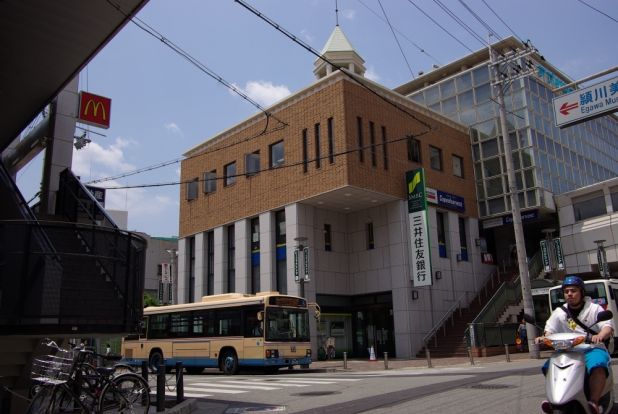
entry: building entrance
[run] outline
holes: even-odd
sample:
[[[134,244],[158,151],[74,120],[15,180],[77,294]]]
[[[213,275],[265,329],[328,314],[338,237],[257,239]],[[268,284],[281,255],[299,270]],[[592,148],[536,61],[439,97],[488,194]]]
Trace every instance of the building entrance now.
[[[377,357],[382,359],[384,352],[388,352],[389,357],[395,357],[395,347],[393,329],[394,325],[392,315],[392,308],[389,306],[382,306],[369,309],[357,310],[354,314],[353,322],[354,340],[354,352],[357,356],[368,357],[372,346]]]

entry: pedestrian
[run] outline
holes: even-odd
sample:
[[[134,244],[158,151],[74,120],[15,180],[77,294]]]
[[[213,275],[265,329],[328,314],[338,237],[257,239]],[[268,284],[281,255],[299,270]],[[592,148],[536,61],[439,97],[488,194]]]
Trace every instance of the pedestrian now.
[[[110,355],[111,353],[111,347],[109,343],[107,343],[106,346],[106,355]]]
[[[524,319],[522,319],[517,329],[517,338],[519,339],[518,350],[522,352],[524,352],[527,348],[527,332],[526,323]]]

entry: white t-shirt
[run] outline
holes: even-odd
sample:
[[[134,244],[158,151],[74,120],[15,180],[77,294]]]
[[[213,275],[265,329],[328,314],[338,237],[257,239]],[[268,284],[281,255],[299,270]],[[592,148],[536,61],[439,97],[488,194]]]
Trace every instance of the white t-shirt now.
[[[569,322],[569,316],[566,311],[566,305],[562,305],[563,309],[557,308],[553,311],[546,323],[545,330],[546,334],[557,333],[568,333],[573,332],[586,334],[587,332],[580,326],[574,322]],[[614,324],[612,319],[592,325],[596,320],[598,314],[604,310],[600,305],[593,303],[589,297],[584,297],[584,305],[577,318],[581,321],[583,325],[588,326],[594,331],[599,332],[603,327],[608,326],[614,331]]]

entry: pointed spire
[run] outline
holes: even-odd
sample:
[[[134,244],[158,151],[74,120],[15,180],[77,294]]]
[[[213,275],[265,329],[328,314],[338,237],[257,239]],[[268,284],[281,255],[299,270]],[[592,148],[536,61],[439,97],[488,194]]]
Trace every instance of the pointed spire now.
[[[363,76],[365,72],[364,61],[356,51],[347,38],[338,24],[334,29],[321,52],[321,56],[339,67],[344,67],[352,72]],[[317,58],[314,63],[314,73],[317,79],[327,76],[336,69],[321,58]]]
[[[337,0],[335,0],[335,6],[336,22],[336,26],[339,26],[338,19],[338,4]]]

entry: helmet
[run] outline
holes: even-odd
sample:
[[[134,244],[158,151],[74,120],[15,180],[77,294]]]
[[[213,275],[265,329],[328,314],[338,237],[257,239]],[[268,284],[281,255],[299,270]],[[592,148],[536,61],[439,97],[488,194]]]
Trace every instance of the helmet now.
[[[562,284],[562,289],[566,288],[568,286],[574,286],[579,287],[582,291],[582,293],[585,289],[583,280],[580,277],[572,275],[568,275],[564,280]]]

